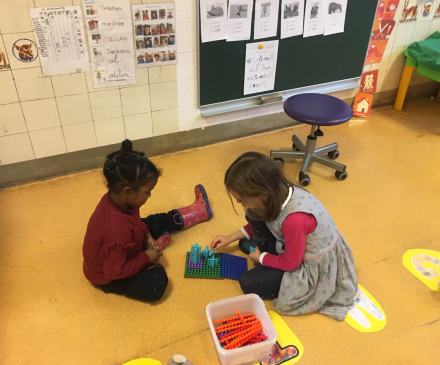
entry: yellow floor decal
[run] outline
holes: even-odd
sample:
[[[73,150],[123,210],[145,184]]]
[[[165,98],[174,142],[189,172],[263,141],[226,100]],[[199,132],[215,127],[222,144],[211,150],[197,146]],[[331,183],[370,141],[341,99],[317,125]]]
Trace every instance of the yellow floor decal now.
[[[354,328],[362,332],[374,332],[382,330],[385,326],[387,321],[385,313],[379,304],[369,292],[359,284],[355,299],[355,303],[346,316],[345,321]]]
[[[413,249],[406,252],[405,253],[402,258],[403,264],[407,269],[432,290],[436,291],[440,291],[440,253],[435,251],[423,249]]]
[[[277,312],[273,311],[268,311],[269,315],[277,333],[277,341],[273,348],[270,359],[259,364],[260,365],[277,365],[281,364],[286,365],[291,365],[299,361],[302,356],[304,349],[303,345]]]
[[[138,359],[132,360],[121,365],[161,365],[163,364],[159,361],[151,359],[143,358]]]

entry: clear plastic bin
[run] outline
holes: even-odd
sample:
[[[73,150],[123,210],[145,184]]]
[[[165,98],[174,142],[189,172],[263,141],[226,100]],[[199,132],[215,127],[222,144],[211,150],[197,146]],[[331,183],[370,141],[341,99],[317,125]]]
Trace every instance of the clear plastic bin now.
[[[263,302],[260,297],[254,294],[248,294],[218,301],[208,304],[206,310],[208,321],[221,364],[224,365],[231,365],[248,364],[252,365],[268,359],[271,353],[272,347],[276,342],[277,336],[276,331],[273,325]],[[259,343],[235,349],[226,350],[221,347],[216,335],[213,322],[221,319],[236,316],[236,310],[243,314],[253,312],[256,317],[261,321],[263,328],[263,332],[268,338],[267,340]]]

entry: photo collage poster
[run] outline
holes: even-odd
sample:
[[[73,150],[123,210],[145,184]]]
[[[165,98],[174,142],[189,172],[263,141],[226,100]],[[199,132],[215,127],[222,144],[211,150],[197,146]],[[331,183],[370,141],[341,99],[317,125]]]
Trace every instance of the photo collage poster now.
[[[92,76],[95,88],[101,88],[128,85],[136,83],[136,79],[133,49],[133,38],[131,22],[130,4],[129,0],[83,0],[83,7],[90,51],[90,55],[92,66]]]
[[[132,5],[132,15],[135,39],[136,64],[138,68],[153,66],[158,66],[176,63],[176,27],[174,3],[164,3],[162,4]]]

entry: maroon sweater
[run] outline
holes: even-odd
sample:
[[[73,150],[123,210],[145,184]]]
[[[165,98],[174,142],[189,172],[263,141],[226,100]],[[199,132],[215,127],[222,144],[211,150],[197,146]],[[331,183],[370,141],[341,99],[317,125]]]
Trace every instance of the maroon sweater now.
[[[133,275],[137,273],[149,263],[149,257],[144,251],[144,240],[149,232],[147,226],[140,220],[139,209],[126,209],[120,206],[106,193],[97,206],[89,221],[83,244],[83,269],[85,277],[94,284],[106,284],[116,279],[122,279]]]

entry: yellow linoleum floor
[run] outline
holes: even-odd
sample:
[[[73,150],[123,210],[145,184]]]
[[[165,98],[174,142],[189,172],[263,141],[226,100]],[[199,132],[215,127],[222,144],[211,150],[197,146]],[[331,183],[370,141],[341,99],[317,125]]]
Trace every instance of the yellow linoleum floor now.
[[[230,234],[245,223],[242,208],[236,216],[223,186],[224,172],[239,154],[252,150],[269,154],[270,149],[288,149],[291,145],[291,134],[296,133],[303,141],[310,129],[307,125],[287,129],[151,159],[164,171],[147,205],[140,209],[143,215],[166,211],[193,203],[193,187],[200,182],[205,186],[214,210],[214,218],[210,221],[173,235],[172,244],[165,250],[163,259],[170,281],[165,297],[157,304],[147,304],[111,294],[107,295],[90,285],[82,274],[82,242],[88,220],[100,198],[106,191],[101,171],[91,171],[10,189],[0,192],[0,364],[28,364],[117,365],[137,357],[149,357],[167,364],[174,353],[182,353],[196,365],[218,364],[215,348],[210,334],[205,312],[206,305],[213,301],[241,294],[238,282],[227,279],[220,281],[183,278],[185,254],[195,242],[205,246],[218,234]],[[440,357],[440,293],[430,290],[403,267],[401,258],[406,250],[416,248],[440,250],[439,198],[440,175],[440,101],[421,100],[407,104],[401,113],[389,107],[373,110],[369,120],[357,118],[348,123],[324,130],[325,136],[318,141],[319,146],[338,140],[341,162],[347,164],[348,178],[343,182],[336,180],[333,170],[314,164],[308,173],[313,183],[307,188],[325,204],[353,251],[359,282],[378,300],[387,315],[388,323],[382,331],[374,333],[359,333],[347,324],[316,314],[297,317],[282,317],[306,347],[300,364],[436,364]],[[300,166],[299,161],[286,161],[285,170],[295,184]],[[230,245],[224,252],[242,255],[236,246]],[[266,308],[272,309],[272,302],[266,301]]]

